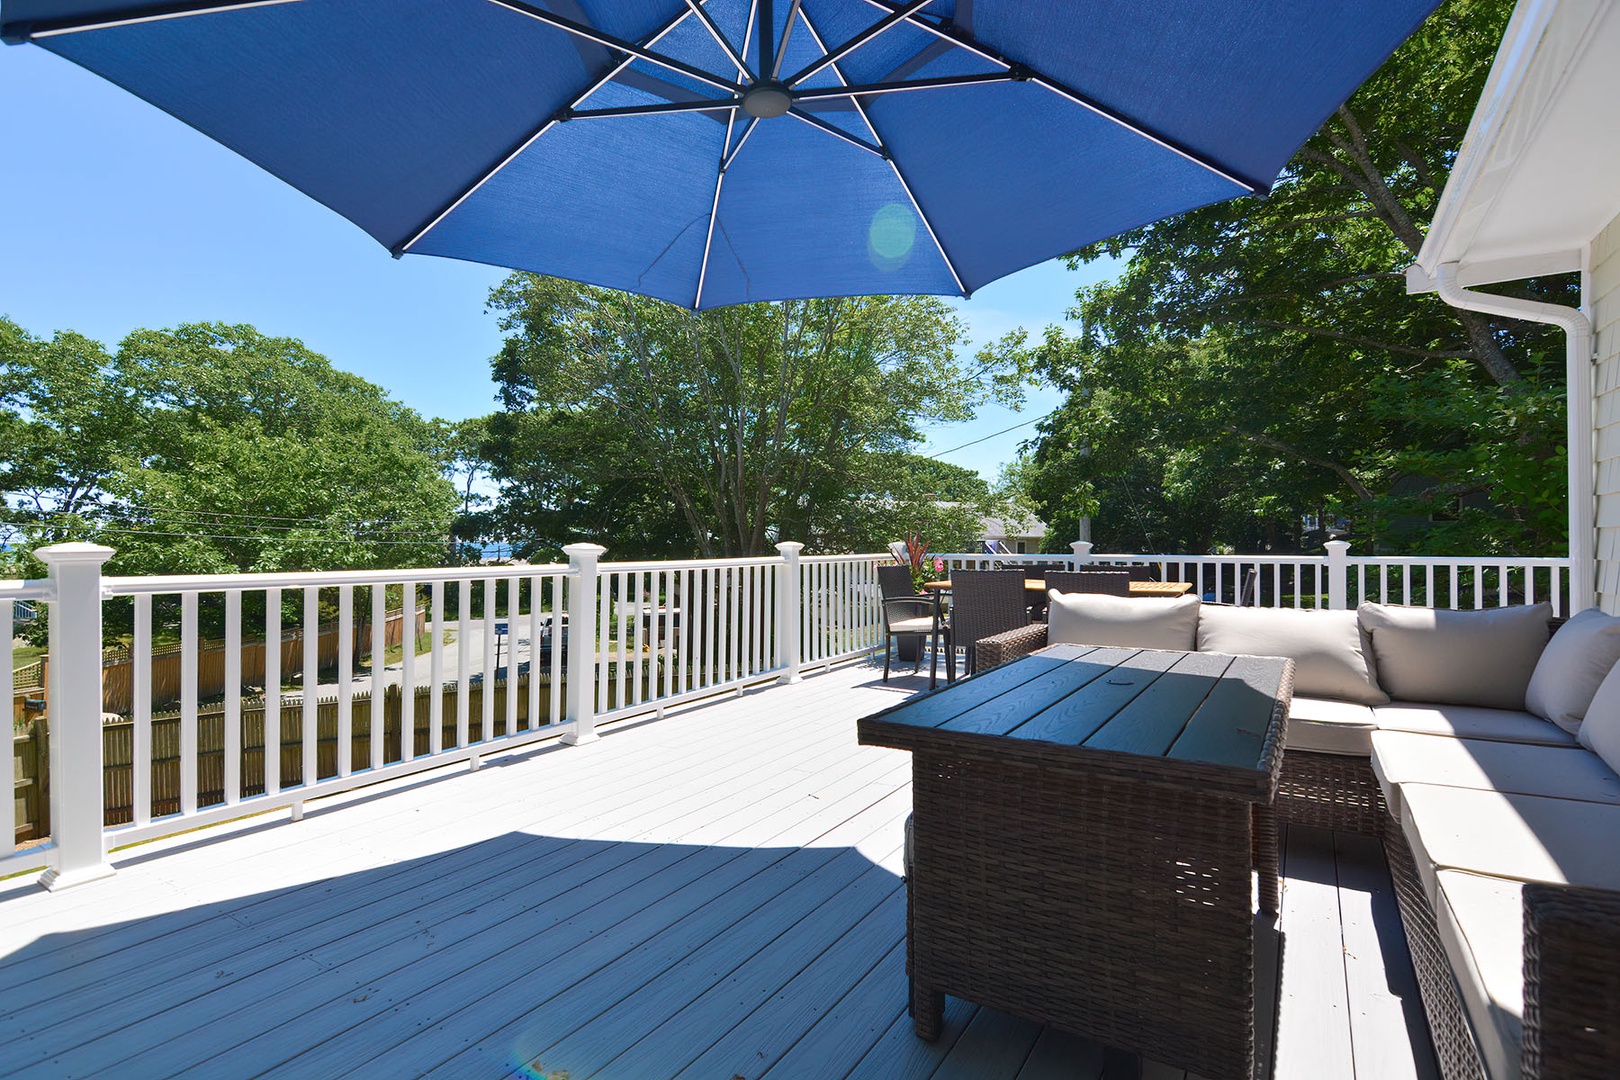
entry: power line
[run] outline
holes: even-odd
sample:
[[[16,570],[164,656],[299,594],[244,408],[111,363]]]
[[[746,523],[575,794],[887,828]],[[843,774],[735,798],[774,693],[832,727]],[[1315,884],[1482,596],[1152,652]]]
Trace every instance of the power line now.
[[[1039,422],[1045,417],[1035,417],[999,431],[946,450],[927,455],[930,459],[936,459],[983,442]]]
[[[422,534],[422,539],[408,540],[375,540],[352,536],[322,535],[299,536],[289,533],[261,535],[257,534],[221,534],[162,531],[112,525],[103,525],[97,533],[118,533],[132,536],[247,541],[281,541],[292,540],[323,543],[348,543],[378,545],[421,546],[446,543],[452,541],[459,543],[466,542],[443,534]]]
[[[325,516],[292,517],[264,514],[239,514],[220,511],[203,511],[149,506],[123,502],[109,505],[96,504],[93,509],[103,512],[138,511],[157,516],[172,516],[202,518],[224,518],[249,521],[278,521],[299,524],[330,524],[333,518]],[[395,519],[377,519],[374,524],[405,524],[436,525],[440,523],[434,519],[399,518]],[[85,516],[84,512],[59,509],[26,511],[31,514],[58,516]],[[366,519],[355,517],[347,520],[361,521]]]

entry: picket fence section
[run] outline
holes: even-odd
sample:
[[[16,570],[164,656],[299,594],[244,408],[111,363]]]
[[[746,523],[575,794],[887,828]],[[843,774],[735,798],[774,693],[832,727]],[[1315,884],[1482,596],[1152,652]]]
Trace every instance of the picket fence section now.
[[[1569,558],[1373,556],[1351,556],[1348,542],[1330,541],[1323,555],[1206,555],[1095,553],[1090,542],[1074,543],[1070,554],[945,554],[929,557],[941,561],[947,574],[953,569],[1017,568],[1048,565],[1071,568],[1141,565],[1152,567],[1160,580],[1187,581],[1204,601],[1267,607],[1351,609],[1363,601],[1455,609],[1474,609],[1547,601],[1557,616],[1569,614]]]
[[[45,866],[42,884],[56,889],[110,874],[109,848],[266,810],[288,808],[296,820],[309,798],[453,763],[478,767],[485,757],[549,738],[573,744],[594,741],[597,725],[772,681],[794,682],[808,669],[868,653],[882,642],[882,605],[876,570],[893,555],[803,556],[800,543],[783,542],[774,557],[604,564],[597,544],[571,545],[566,564],[287,574],[108,578],[100,573],[110,549],[76,543],[41,549],[48,580],[0,583],[0,701],[16,693],[11,654],[15,601],[44,602],[49,610],[48,713],[14,724],[14,790],[10,828],[0,828],[0,875]],[[1556,558],[1437,558],[1350,556],[1348,543],[1331,542],[1323,556],[1101,554],[1078,542],[1067,555],[941,554],[945,573],[962,568],[1147,564],[1163,579],[1189,581],[1204,600],[1272,607],[1348,608],[1365,599],[1455,609],[1547,601],[1567,615],[1570,561]],[[103,713],[103,616],[129,628],[129,710]],[[154,683],[154,638],[178,630],[179,707],[163,714]],[[223,641],[220,693],[205,696],[199,660],[213,637]],[[389,613],[421,609],[430,630],[424,651],[413,633],[391,633]],[[296,649],[262,649],[291,631],[300,636]],[[262,672],[243,662],[244,654],[262,656]],[[49,839],[34,839],[49,817]]]
[[[102,577],[99,566],[112,552],[92,545],[62,545],[39,552],[52,571],[48,581],[0,584],[15,599],[46,600],[50,613],[49,708],[14,754],[19,767],[10,828],[0,829],[0,875],[47,865],[42,883],[56,889],[111,873],[104,853],[114,847],[254,813],[287,807],[296,820],[310,798],[462,761],[476,769],[486,757],[554,737],[570,744],[593,741],[597,723],[656,713],[676,704],[769,681],[796,682],[804,668],[859,655],[882,641],[876,569],[888,555],[800,558],[800,544],[783,542],[776,557],[602,564],[598,545],[573,545],[566,564],[253,575]],[[127,710],[103,711],[103,618],[129,630]],[[179,664],[177,707],[164,712],[153,666],[171,653]],[[424,610],[428,645],[399,626],[398,611]],[[203,657],[222,662],[222,678],[204,680]],[[0,640],[11,646],[9,603],[0,614]],[[50,839],[18,846],[41,832],[49,818]],[[293,647],[262,648],[292,633]],[[178,645],[153,645],[177,630]]]

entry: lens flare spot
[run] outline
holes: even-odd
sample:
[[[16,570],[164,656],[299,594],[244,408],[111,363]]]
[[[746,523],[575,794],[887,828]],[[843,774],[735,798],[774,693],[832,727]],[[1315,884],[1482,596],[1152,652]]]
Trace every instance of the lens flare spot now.
[[[915,215],[910,207],[892,202],[881,206],[874,215],[868,231],[868,252],[873,264],[884,271],[897,269],[906,263],[915,243],[918,225]]]

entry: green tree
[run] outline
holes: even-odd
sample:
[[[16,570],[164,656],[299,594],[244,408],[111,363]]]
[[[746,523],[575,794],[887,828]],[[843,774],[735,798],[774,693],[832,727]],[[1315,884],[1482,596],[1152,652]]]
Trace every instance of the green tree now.
[[[963,331],[945,303],[929,297],[866,297],[745,305],[698,313],[623,293],[527,274],[514,274],[490,298],[508,338],[493,364],[503,409],[491,418],[487,455],[501,492],[494,518],[524,553],[551,552],[571,540],[596,539],[623,555],[750,555],[768,552],[778,538],[799,538],[816,549],[844,546],[858,536],[849,526],[852,502],[877,505],[896,498],[885,467],[918,441],[922,422],[965,419],[991,393],[1016,400],[1019,374],[993,359],[972,370],[955,356]]]
[[[0,324],[0,367],[6,383],[0,421],[15,438],[6,457],[6,501],[19,548],[69,538],[99,540],[118,550],[108,569],[113,573],[222,572],[409,566],[441,562],[456,504],[456,491],[442,475],[430,425],[369,382],[342,372],[295,340],[264,336],[250,327],[204,324],[131,332],[113,354],[76,334],[60,333],[48,342],[33,339],[12,324]]]
[[[1450,0],[1300,149],[1269,196],[1221,204],[1124,234],[1074,256],[1078,263],[1108,254],[1129,256],[1121,278],[1077,293],[1078,335],[1050,335],[1035,348],[1046,376],[1071,393],[1068,405],[1043,428],[1035,453],[1047,514],[1071,514],[1087,498],[1104,532],[1193,544],[1244,543],[1303,513],[1336,506],[1352,518],[1358,539],[1391,548],[1547,552],[1563,548],[1562,348],[1549,330],[1450,308],[1435,297],[1405,295],[1404,270],[1417,254],[1481,89],[1512,4],[1507,0]],[[1573,281],[1562,278],[1518,283],[1503,290],[1554,302],[1572,302]],[[1127,371],[1149,369],[1172,386],[1132,386]],[[1157,512],[1193,515],[1195,520],[1174,528]]]

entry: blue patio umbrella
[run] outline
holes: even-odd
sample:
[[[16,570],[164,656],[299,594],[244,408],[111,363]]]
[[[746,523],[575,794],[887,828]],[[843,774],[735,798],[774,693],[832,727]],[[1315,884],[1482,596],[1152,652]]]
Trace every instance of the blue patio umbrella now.
[[[1434,8],[1437,0],[272,0],[138,4],[123,0],[0,0],[0,32],[8,42],[33,42],[107,78],[224,144],[355,223],[392,252],[474,260],[625,289],[700,308],[764,299],[882,293],[966,294],[1003,275],[1150,221],[1239,195],[1263,195],[1293,152]]]

